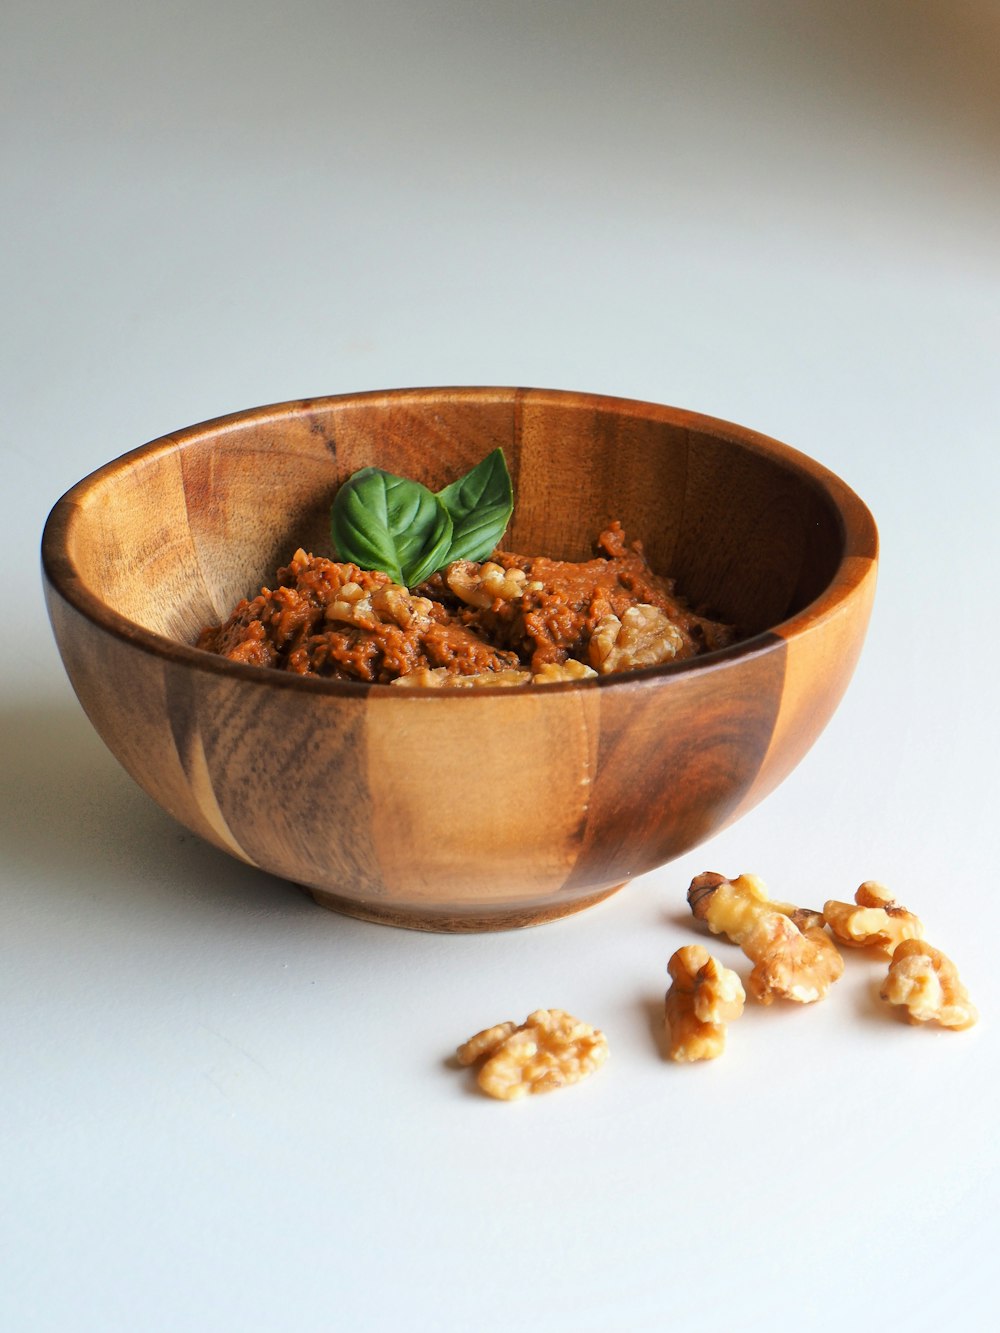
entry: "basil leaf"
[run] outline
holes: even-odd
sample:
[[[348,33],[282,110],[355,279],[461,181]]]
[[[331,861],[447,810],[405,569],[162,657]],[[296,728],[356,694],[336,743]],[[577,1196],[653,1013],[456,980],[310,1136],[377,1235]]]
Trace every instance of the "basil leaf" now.
[[[377,569],[385,572],[396,582],[412,588],[447,563],[453,529],[449,510],[435,494],[418,482],[403,478],[374,467],[367,467],[352,475],[336,492],[331,513],[331,532],[334,545],[341,560],[353,562],[363,569]]]
[[[436,494],[450,515],[453,531],[445,563],[460,559],[482,561],[492,554],[507,528],[513,509],[513,497],[511,481],[502,450],[499,446],[469,472]]]

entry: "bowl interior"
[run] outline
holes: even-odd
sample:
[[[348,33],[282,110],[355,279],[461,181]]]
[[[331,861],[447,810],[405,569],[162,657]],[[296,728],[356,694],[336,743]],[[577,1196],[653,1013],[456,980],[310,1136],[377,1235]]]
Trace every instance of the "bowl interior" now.
[[[328,526],[329,508],[338,485],[358,468],[373,464],[440,488],[502,444],[515,485],[515,514],[504,545],[527,553],[584,559],[601,527],[618,517],[630,538],[642,540],[653,569],[673,575],[687,598],[752,634],[774,626],[806,606],[829,586],[845,553],[845,530],[837,479],[794,451],[737,427],[667,408],[551,391],[497,390],[421,390],[310,401],[246,413],[178,433],[117,460],[75,489],[66,530],[66,554],[76,577],[111,610],[150,631],[190,644],[204,625],[225,619],[238,599],[256,592],[300,545],[316,554],[333,555]]]

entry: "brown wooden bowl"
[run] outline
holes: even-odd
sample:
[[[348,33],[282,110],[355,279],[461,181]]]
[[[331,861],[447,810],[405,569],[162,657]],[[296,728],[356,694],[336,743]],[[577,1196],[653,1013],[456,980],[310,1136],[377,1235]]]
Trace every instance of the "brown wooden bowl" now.
[[[636,876],[685,852],[753,807],[791,771],[829,720],[852,674],[866,631],[875,585],[878,532],[858,497],[829,471],[788,447],[736,425],[668,407],[575,393],[499,387],[389,391],[309,400],[238,413],[166,436],[112,462],[76,485],[52,509],[41,543],[48,609],[63,661],[83,707],[110,749],[143,788],[185,826],[241,860],[308,887],[321,904],[370,920],[437,930],[483,930],[539,923],[591,905]],[[517,498],[506,546],[528,553],[582,559],[606,522],[620,517],[629,537],[643,540],[653,569],[676,576],[681,592],[746,630],[744,641],[703,658],[591,682],[476,691],[402,690],[297,676],[229,661],[193,647],[202,625],[223,621],[239,598],[255,593],[298,546],[329,555],[328,508],[340,482],[370,463],[440,488],[499,445],[505,450]]]

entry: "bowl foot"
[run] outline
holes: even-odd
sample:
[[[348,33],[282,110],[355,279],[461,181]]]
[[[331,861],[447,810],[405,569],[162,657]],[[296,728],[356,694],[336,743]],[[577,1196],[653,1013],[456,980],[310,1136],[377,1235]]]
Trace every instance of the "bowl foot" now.
[[[362,903],[319,889],[306,889],[319,906],[361,920],[408,929],[442,933],[470,933],[512,930],[543,924],[584,910],[602,901],[623,888],[628,881],[623,882],[586,897],[577,898],[566,904],[559,903],[538,907],[509,908],[487,913],[431,911],[379,905],[375,903]]]

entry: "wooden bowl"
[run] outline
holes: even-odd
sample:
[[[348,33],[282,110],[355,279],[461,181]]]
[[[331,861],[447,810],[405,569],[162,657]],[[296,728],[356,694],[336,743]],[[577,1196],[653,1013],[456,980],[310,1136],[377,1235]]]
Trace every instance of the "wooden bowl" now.
[[[868,509],[844,483],[802,454],[747,429],[670,407],[574,393],[500,388],[397,390],[317,399],[243,412],[177,432],[129,453],[80,482],[54,505],[41,547],[49,611],[63,661],[82,705],[112,752],[148,793],[186,827],[243,861],[306,886],[320,904],[374,921],[434,930],[484,930],[534,924],[592,905],[637,875],[682,854],[739,817],[769,793],[801,759],[833,713],[858,660],[876,585],[877,531]],[[338,484],[371,463],[439,488],[501,444],[505,448],[517,502],[506,546],[528,553],[582,559],[607,521],[620,517],[630,538],[641,538],[654,569],[677,576],[680,591],[746,630],[744,641],[703,658],[591,682],[476,691],[422,691],[321,680],[231,662],[192,647],[202,625],[224,620],[237,600],[258,590],[298,546],[329,555],[328,512]]]

